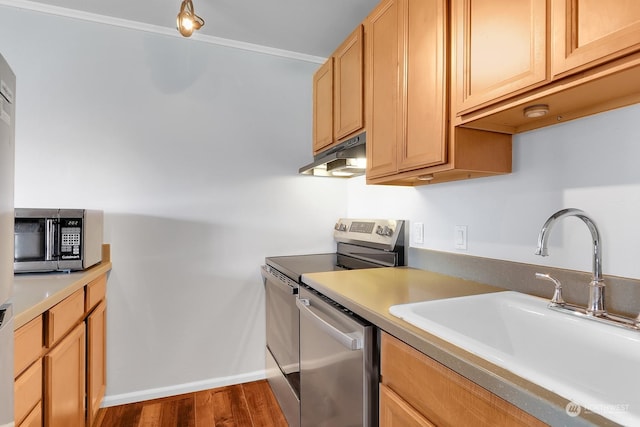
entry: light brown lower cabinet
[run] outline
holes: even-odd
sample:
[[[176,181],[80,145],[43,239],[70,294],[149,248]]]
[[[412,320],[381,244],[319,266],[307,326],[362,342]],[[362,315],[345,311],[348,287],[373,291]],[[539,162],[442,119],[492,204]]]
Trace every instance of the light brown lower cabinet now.
[[[45,426],[52,427],[84,426],[85,422],[85,375],[86,363],[85,354],[86,350],[85,339],[85,323],[80,323],[72,331],[44,356],[45,385],[44,404],[45,408],[44,417]]]
[[[41,414],[42,386],[42,380],[43,376],[42,369],[42,361],[39,357],[38,360],[16,378],[15,382],[14,399],[14,413],[15,421],[17,426],[35,425],[41,425],[42,419],[39,424],[34,424],[37,413]]]
[[[446,425],[488,427],[537,427],[546,425],[541,421],[420,352],[394,337],[383,332],[381,350],[380,427],[403,426],[419,426]]]
[[[102,301],[87,318],[87,394],[87,426],[92,426],[95,419],[106,390],[106,302]]]
[[[380,425],[390,427],[436,427],[425,418],[418,412],[390,389],[384,385],[380,385]]]
[[[17,427],[73,427],[92,426],[104,396],[106,387],[106,273],[90,282],[36,318],[17,329],[14,334],[15,348],[15,421]]]
[[[20,427],[42,427],[42,411],[41,402],[38,403],[23,421],[20,425]]]

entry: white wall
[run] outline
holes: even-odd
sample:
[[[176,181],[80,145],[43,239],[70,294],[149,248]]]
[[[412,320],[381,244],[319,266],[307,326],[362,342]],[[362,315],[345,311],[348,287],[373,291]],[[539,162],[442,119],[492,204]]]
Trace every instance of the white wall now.
[[[468,225],[468,250],[461,253],[485,257],[585,271],[592,271],[592,245],[588,228],[577,218],[566,218],[552,229],[548,258],[533,255],[540,229],[548,217],[558,210],[569,207],[581,208],[594,219],[602,235],[604,274],[640,279],[640,252],[637,245],[640,240],[640,129],[638,125],[640,106],[636,105],[514,136],[513,142],[513,173],[503,176],[411,188],[396,188],[385,186],[365,186],[363,177],[349,181],[349,216],[366,216],[397,217],[425,223],[425,244],[412,246],[458,253],[453,244],[455,225]]]
[[[311,160],[311,76],[317,64],[199,42],[0,6],[0,50],[17,74],[16,206],[97,208],[105,211],[105,242],[111,243],[113,264],[108,286],[108,378],[107,401],[112,403],[180,392],[259,377],[264,374],[264,300],[259,268],[266,256],[334,250],[331,231],[336,218],[346,214],[346,181],[297,176],[297,168]]]

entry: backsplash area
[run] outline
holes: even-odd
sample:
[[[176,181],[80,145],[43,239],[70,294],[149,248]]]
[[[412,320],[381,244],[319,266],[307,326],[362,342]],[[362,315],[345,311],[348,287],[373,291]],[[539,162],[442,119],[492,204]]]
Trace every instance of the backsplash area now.
[[[419,249],[441,251],[584,272],[591,272],[593,242],[588,228],[578,218],[567,218],[558,223],[549,239],[548,257],[535,256],[537,239],[544,223],[553,213],[566,208],[580,208],[596,223],[601,234],[602,252],[602,270],[605,275],[640,279],[640,264],[637,238],[640,234],[640,178],[636,162],[640,155],[640,127],[636,125],[640,113],[640,104],[516,135],[513,141],[513,174],[410,188],[366,185],[363,178],[353,178],[348,181],[348,217],[372,217],[408,219],[412,236],[410,246]],[[454,246],[456,226],[467,226],[467,250],[459,249]],[[423,239],[415,239],[415,231],[410,224],[423,223]],[[551,286],[531,279],[534,289]]]
[[[553,294],[553,285],[546,281],[542,281],[535,278],[535,273],[546,273],[559,280],[563,287],[563,296],[566,301],[586,307],[589,293],[588,286],[591,279],[591,273],[556,268],[542,265],[528,264],[440,251],[410,248],[408,258],[408,265],[412,267],[436,272],[482,283],[489,284],[550,299]],[[604,275],[606,287],[605,300],[607,310],[616,313],[632,317],[636,317],[640,312],[640,280]]]

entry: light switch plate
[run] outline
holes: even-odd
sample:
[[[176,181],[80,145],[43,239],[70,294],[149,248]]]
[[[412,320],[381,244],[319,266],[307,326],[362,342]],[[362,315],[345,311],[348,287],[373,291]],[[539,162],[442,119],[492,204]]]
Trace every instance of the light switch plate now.
[[[413,240],[414,244],[424,244],[424,223],[418,222],[414,223],[413,224]]]
[[[456,225],[454,233],[454,248],[462,250],[467,250],[467,225]]]

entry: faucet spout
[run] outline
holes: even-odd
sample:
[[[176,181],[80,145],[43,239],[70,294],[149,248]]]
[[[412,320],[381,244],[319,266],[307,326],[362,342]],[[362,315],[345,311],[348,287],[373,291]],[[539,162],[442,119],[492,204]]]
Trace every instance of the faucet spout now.
[[[549,237],[550,232],[556,222],[565,217],[574,216],[580,218],[587,226],[591,234],[593,245],[593,277],[590,286],[589,302],[587,309],[587,313],[591,315],[601,315],[607,312],[604,307],[604,282],[602,272],[602,261],[600,233],[594,221],[582,210],[573,208],[568,208],[557,212],[547,219],[540,232],[538,238],[538,246],[535,255],[548,256],[547,242]]]

